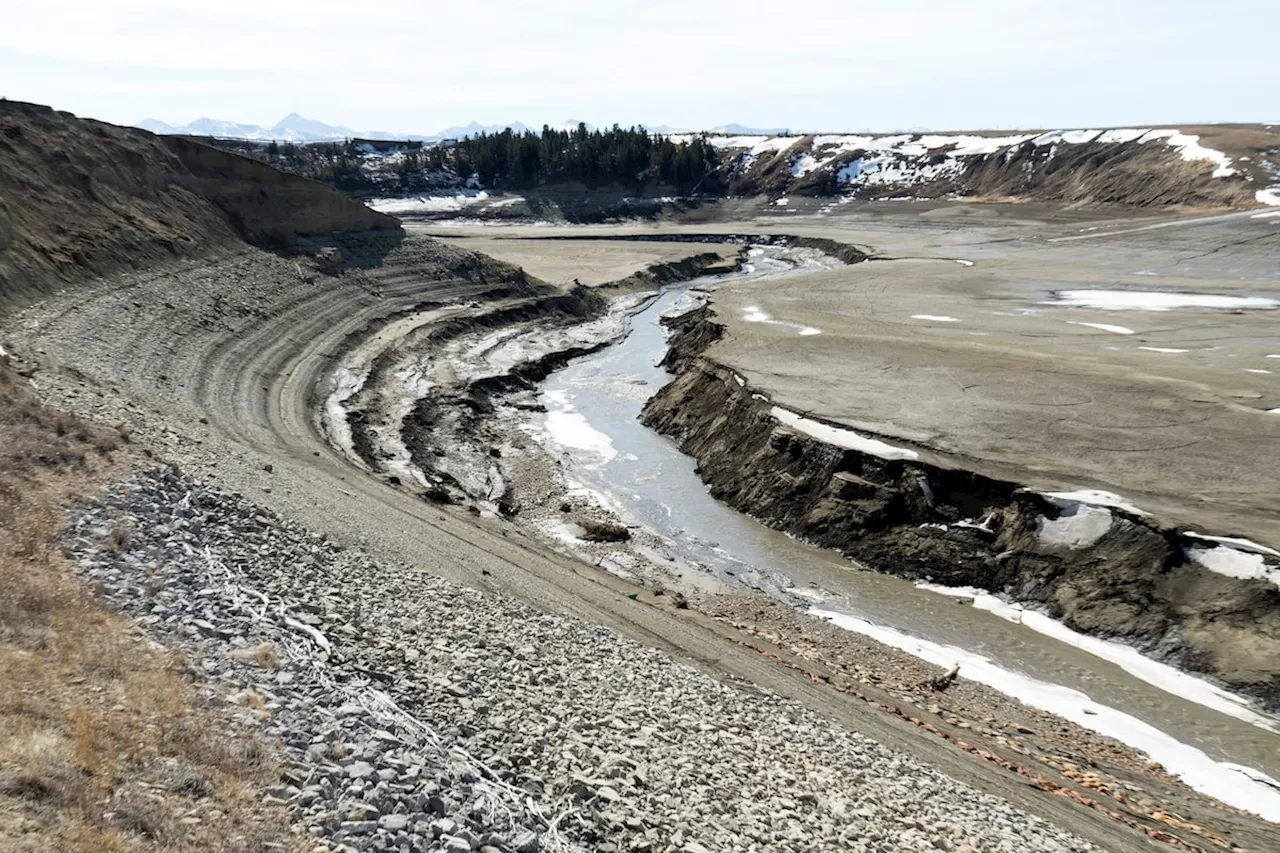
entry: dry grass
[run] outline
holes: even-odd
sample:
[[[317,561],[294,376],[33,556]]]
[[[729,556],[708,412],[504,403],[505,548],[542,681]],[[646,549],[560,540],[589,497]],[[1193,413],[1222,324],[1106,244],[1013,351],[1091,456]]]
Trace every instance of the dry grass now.
[[[74,577],[56,545],[61,503],[123,468],[116,452],[120,436],[44,408],[7,366],[0,364],[0,851],[89,853],[101,851],[274,850],[299,848],[285,830],[285,816],[259,805],[258,792],[275,774],[267,755],[252,735],[227,735],[227,721],[211,709],[199,707],[180,659],[149,646],[130,622],[104,610],[81,581]],[[123,552],[130,547],[132,531],[123,526],[111,535],[111,546]],[[261,651],[262,665],[274,664],[274,650]]]

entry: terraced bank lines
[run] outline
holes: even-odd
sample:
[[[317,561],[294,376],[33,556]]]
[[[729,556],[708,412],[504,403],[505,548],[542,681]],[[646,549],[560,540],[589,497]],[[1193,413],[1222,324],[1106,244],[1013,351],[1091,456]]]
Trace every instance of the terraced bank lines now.
[[[427,302],[477,299],[484,292],[520,285],[514,272],[428,241],[406,239],[367,262],[352,248],[349,272],[337,277],[317,274],[309,261],[248,251],[215,264],[134,277],[124,289],[111,283],[31,311],[13,344],[44,362],[38,380],[51,395],[83,411],[128,424],[157,451],[342,541],[362,544],[389,565],[405,565],[402,590],[430,584],[427,572],[487,593],[504,593],[546,611],[611,629],[726,678],[792,697],[836,722],[928,762],[960,781],[1014,802],[1112,850],[1143,850],[1144,840],[1108,819],[999,775],[960,751],[920,742],[911,725],[849,702],[798,674],[784,670],[684,612],[649,607],[627,598],[637,588],[592,567],[548,553],[500,523],[485,523],[425,503],[415,495],[374,480],[326,443],[317,423],[317,387],[349,335],[362,335]],[[361,597],[379,572],[334,579],[339,598]],[[624,684],[634,663],[597,671],[582,686]],[[563,718],[579,701],[564,695],[546,706]],[[780,754],[787,746],[776,740],[759,743]],[[570,647],[587,643],[577,624]],[[302,566],[303,584],[313,585],[309,567]],[[744,750],[758,746],[740,732]],[[888,762],[873,772],[907,766]],[[385,637],[393,649],[402,633]],[[398,630],[398,621],[387,619],[387,630]],[[1081,846],[1074,839],[1049,843]]]

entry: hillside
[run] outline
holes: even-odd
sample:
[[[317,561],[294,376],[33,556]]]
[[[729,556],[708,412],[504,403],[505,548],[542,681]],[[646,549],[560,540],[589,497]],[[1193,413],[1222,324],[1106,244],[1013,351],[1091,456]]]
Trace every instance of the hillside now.
[[[595,133],[580,139],[555,130],[541,136],[515,133],[482,136],[446,146],[372,140],[282,146],[243,140],[222,140],[214,143],[326,183],[363,199],[453,195],[459,190],[503,191],[551,197],[564,190],[613,194],[613,215],[625,215],[634,201],[760,197],[785,205],[789,195],[825,198],[960,198],[1114,204],[1142,207],[1246,208],[1280,203],[1280,131],[1265,125],[1220,125],[1199,127],[1032,131],[1016,133],[970,132],[880,135],[751,135],[703,134],[649,135],[630,131]],[[454,210],[427,203],[422,213]],[[467,215],[489,216],[482,204]]]
[[[1241,207],[1280,203],[1280,131],[1263,126],[1212,126],[1194,128],[1058,130],[997,135],[985,132],[939,134],[763,136],[712,137],[711,142],[720,156],[718,167],[730,195],[834,195],[872,198],[956,196],[1160,206]]]
[[[0,304],[1,310],[68,284],[119,271],[143,269],[167,261],[200,256],[246,241],[268,247],[299,236],[343,230],[397,229],[397,220],[373,211],[323,185],[186,138],[156,136],[148,132],[85,120],[43,106],[0,100]]]

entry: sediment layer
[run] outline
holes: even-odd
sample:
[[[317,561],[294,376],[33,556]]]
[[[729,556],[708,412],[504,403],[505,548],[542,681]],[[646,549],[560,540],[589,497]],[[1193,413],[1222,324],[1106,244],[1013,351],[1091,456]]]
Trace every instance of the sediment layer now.
[[[1188,558],[1180,534],[1147,518],[1112,508],[1091,535],[1059,536],[1078,509],[1059,505],[1014,483],[914,460],[890,459],[829,444],[780,423],[771,413],[772,403],[703,351],[723,333],[707,308],[668,322],[674,333],[666,363],[677,376],[646,405],[642,418],[647,425],[675,439],[683,451],[694,457],[713,496],[769,525],[845,555],[880,572],[954,586],[971,586],[1041,606],[1074,630],[1123,640],[1189,670],[1205,673],[1275,709],[1280,702],[1280,592],[1266,580],[1241,580],[1211,571]]]

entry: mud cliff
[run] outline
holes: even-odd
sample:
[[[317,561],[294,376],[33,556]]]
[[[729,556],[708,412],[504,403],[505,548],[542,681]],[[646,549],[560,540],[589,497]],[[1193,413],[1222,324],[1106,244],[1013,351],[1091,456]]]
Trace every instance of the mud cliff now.
[[[1187,558],[1185,539],[1151,521],[1122,511],[1064,503],[976,473],[914,461],[887,459],[825,443],[777,421],[768,400],[740,382],[733,371],[702,354],[723,333],[706,308],[672,321],[672,345],[666,362],[678,375],[648,403],[641,418],[693,456],[713,496],[775,528],[839,552],[875,570],[908,578],[1009,594],[1012,599],[1039,605],[1074,629],[1094,635],[1117,638],[1188,669],[1209,674],[1275,709],[1280,707],[1280,589],[1265,580],[1238,580],[1212,571]]]
[[[399,228],[396,219],[375,212],[322,184],[198,142],[83,119],[42,106],[0,100],[0,311],[70,284],[119,271],[145,269],[159,263],[201,256],[247,242],[274,247],[298,237],[332,232]]]

